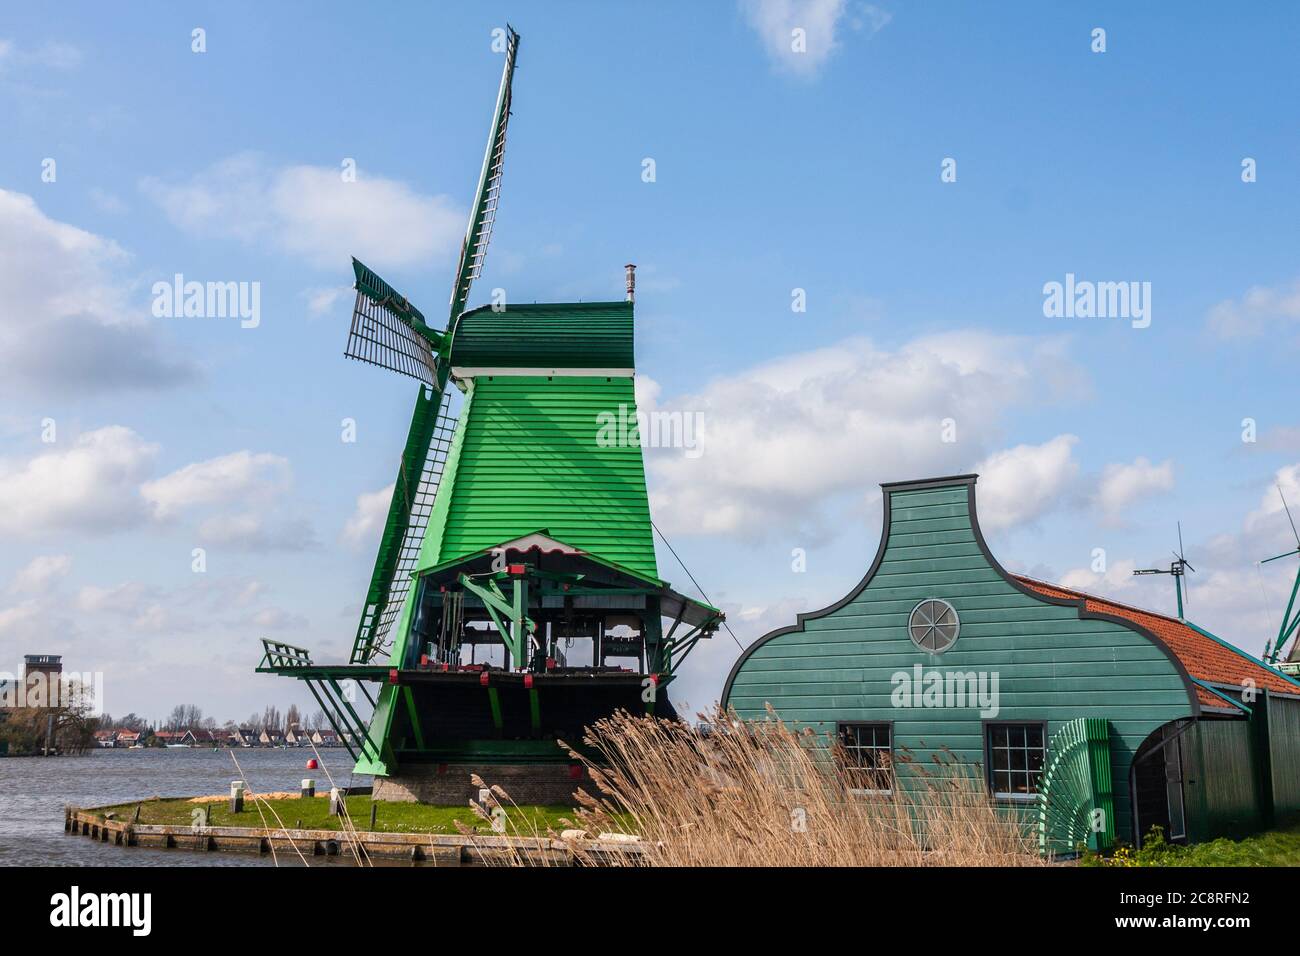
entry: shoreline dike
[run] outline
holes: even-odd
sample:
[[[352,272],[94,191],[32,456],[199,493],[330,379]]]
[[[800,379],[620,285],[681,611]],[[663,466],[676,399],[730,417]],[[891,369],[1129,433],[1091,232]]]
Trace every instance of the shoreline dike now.
[[[441,865],[514,865],[522,861],[529,865],[583,865],[579,853],[603,866],[638,865],[643,853],[637,843],[619,843],[591,839],[575,840],[502,835],[410,833],[359,830],[349,831],[272,827],[186,826],[162,824],[138,824],[127,820],[105,819],[102,809],[65,806],[64,833],[118,846],[205,852],[229,852],[258,854],[285,853],[291,857],[347,857],[359,852],[365,857],[392,862]]]

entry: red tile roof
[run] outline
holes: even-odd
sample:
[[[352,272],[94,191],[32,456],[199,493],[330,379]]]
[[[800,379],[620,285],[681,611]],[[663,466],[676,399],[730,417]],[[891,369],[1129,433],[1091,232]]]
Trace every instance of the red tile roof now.
[[[1017,580],[1034,591],[1051,597],[1083,601],[1084,610],[1126,619],[1135,623],[1156,635],[1177,656],[1193,679],[1216,685],[1244,686],[1248,679],[1256,688],[1294,695],[1300,694],[1300,686],[1242,652],[1203,634],[1176,618],[1137,608],[1022,576],[1016,575]],[[1205,688],[1197,686],[1196,692],[1203,707],[1225,708],[1228,702]]]

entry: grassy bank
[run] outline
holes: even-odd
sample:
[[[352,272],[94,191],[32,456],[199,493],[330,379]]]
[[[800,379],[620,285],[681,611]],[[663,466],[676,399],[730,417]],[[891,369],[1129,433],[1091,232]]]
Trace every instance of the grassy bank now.
[[[237,814],[230,812],[228,800],[200,804],[185,798],[163,799],[159,798],[102,808],[98,815],[114,814],[116,819],[130,821],[140,807],[139,823],[149,825],[192,826],[195,821],[195,813],[205,808],[210,812],[209,825],[221,827],[280,827],[328,830],[343,829],[339,817],[328,815],[329,798],[323,795],[312,798],[277,798],[261,801],[246,799],[244,812]],[[458,832],[457,823],[473,828],[486,835],[491,833],[491,827],[467,806],[433,806],[415,803],[372,801],[368,795],[347,797],[348,814],[357,830],[369,830],[372,804],[376,807],[375,832],[454,834]],[[562,819],[574,819],[574,808],[563,806],[524,806],[507,810],[507,832],[530,836],[563,829]]]
[[[1146,845],[1138,852],[1125,847],[1108,857],[1086,856],[1079,862],[1085,866],[1156,867],[1234,867],[1238,866],[1289,867],[1300,866],[1300,823],[1287,828],[1262,833],[1240,840],[1220,839],[1190,846],[1170,844],[1158,838],[1148,840]]]

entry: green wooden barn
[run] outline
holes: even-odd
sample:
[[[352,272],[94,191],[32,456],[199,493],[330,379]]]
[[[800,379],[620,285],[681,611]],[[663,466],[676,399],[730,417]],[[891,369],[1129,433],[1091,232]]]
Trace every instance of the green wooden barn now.
[[[1042,840],[1058,851],[1085,843],[1101,849],[1119,839],[1137,844],[1156,825],[1172,840],[1200,841],[1222,835],[1241,836],[1300,813],[1300,684],[1194,624],[1008,573],[991,553],[978,526],[975,474],[884,485],[883,531],[877,555],[860,583],[840,601],[762,637],[745,651],[726,680],[722,701],[744,718],[763,719],[769,704],[782,719],[809,727],[842,744],[832,750],[870,791],[921,790],[926,784],[906,752],[919,760],[944,749],[979,771],[997,802],[1042,824]]]

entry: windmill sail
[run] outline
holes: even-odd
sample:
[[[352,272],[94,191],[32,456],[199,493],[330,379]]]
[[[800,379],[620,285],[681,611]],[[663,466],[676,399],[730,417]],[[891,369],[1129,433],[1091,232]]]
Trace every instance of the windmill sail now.
[[[455,432],[456,420],[449,410],[449,394],[422,387],[418,396],[365,604],[355,637],[350,663],[367,665],[387,649],[389,634],[404,604],[411,585],[411,575],[415,567]]]
[[[388,636],[404,606],[457,422],[449,410],[446,385],[450,369],[447,363],[451,326],[464,308],[473,280],[479,275],[486,253],[499,200],[513,76],[519,35],[508,26],[506,58],[482,168],[453,289],[448,332],[437,332],[428,326],[422,313],[379,276],[354,258],[357,296],[346,355],[415,378],[425,384],[417,399],[367,597],[355,637],[351,661],[355,664],[368,664],[387,651]]]
[[[440,390],[444,381],[439,378],[437,350],[444,337],[428,327],[421,312],[378,275],[354,258],[356,298],[345,356],[382,367],[416,379]]]
[[[472,283],[480,273],[490,239],[500,196],[507,128],[511,109],[512,82],[520,36],[507,25],[506,58],[483,165],[454,283],[451,296],[449,323],[453,323],[465,308]]]

